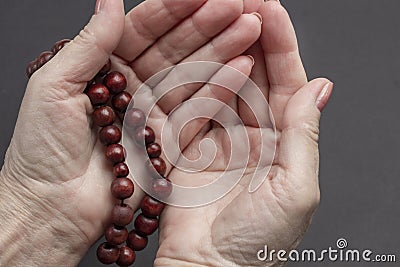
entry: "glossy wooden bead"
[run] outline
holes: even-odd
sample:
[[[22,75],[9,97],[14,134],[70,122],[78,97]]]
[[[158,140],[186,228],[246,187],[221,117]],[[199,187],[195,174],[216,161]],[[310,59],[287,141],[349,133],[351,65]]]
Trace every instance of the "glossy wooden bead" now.
[[[164,198],[168,197],[172,193],[172,189],[173,189],[172,185],[168,179],[154,179],[152,180],[151,189],[153,194],[159,198]]]
[[[161,158],[151,158],[150,161],[151,165],[156,171],[156,172],[162,176],[164,176],[166,172],[167,168],[165,161]]]
[[[111,219],[114,224],[118,226],[125,226],[131,223],[133,219],[134,213],[133,209],[128,205],[126,204],[121,205],[117,204],[118,205],[115,205],[112,211]]]
[[[165,204],[158,201],[154,199],[147,195],[142,199],[140,206],[143,214],[144,215],[149,218],[157,218],[162,212],[165,206]]]
[[[106,75],[103,80],[104,85],[109,89],[111,93],[116,94],[120,93],[121,92],[126,89],[127,85],[127,81],[124,75],[119,72],[115,71]]]
[[[143,145],[153,143],[155,140],[155,134],[152,128],[148,127],[149,126],[143,127],[144,126],[137,128],[134,135],[135,140],[138,145]]]
[[[106,229],[105,233],[105,237],[109,244],[114,245],[120,245],[126,241],[128,237],[128,232],[127,228],[118,226],[116,225],[111,225]]]
[[[100,262],[104,264],[111,264],[115,263],[118,260],[120,252],[119,248],[108,243],[104,243],[100,245],[97,250],[97,257]]]
[[[28,64],[26,71],[27,76],[30,78],[33,74],[34,73],[38,70],[38,60],[36,59],[32,61]]]
[[[96,106],[97,105],[102,105],[107,103],[110,97],[110,93],[106,86],[105,86],[101,84],[93,84],[87,89],[86,93],[88,96],[92,104],[92,105]]]
[[[55,54],[57,54],[64,46],[70,42],[72,41],[68,39],[64,39],[59,41],[54,44],[51,51]]]
[[[135,229],[137,233],[143,236],[147,236],[153,234],[157,229],[159,224],[158,219],[150,218],[147,217],[142,214],[138,215],[134,223]]]
[[[111,62],[110,58],[107,62],[98,73],[99,76],[103,76],[107,74],[111,69]]]
[[[120,250],[119,257],[116,263],[120,266],[129,266],[133,264],[135,262],[136,256],[135,252],[130,248],[128,246],[124,246],[120,248]]]
[[[132,230],[129,234],[127,240],[127,245],[131,248],[136,251],[140,251],[144,249],[147,245],[148,244],[148,240],[147,236],[141,236],[136,233],[135,230]]]
[[[124,113],[129,105],[130,101],[131,103],[132,97],[130,93],[124,91],[119,93],[112,98],[112,104],[115,110],[116,110],[119,112]]]
[[[156,158],[160,156],[162,152],[162,150],[161,146],[157,143],[150,143],[152,144],[148,144],[146,148],[148,156],[151,158]]]
[[[108,146],[106,150],[106,158],[114,164],[120,163],[125,161],[125,150],[122,145],[118,144],[112,144]]]
[[[126,163],[117,163],[113,168],[113,173],[117,178],[126,177],[129,175],[129,168]]]
[[[38,62],[39,68],[46,64],[47,62],[51,60],[52,57],[53,59],[54,54],[53,52],[47,51],[42,53],[41,53],[39,57],[38,58]]]
[[[134,191],[134,185],[131,179],[127,178],[117,178],[112,182],[111,187],[111,191],[113,196],[118,199],[123,200],[129,198],[133,195]]]
[[[146,120],[145,115],[142,110],[135,108],[131,108],[133,109],[128,110],[125,115],[125,119],[124,121],[129,128],[133,129],[144,125]]]
[[[107,146],[112,144],[116,144],[120,142],[122,137],[122,134],[120,130],[117,126],[113,125],[109,125],[101,129],[99,133],[99,139],[102,144]]]
[[[97,126],[102,127],[108,126],[114,123],[115,119],[115,113],[111,107],[107,106],[101,106],[103,107],[96,108],[93,113],[93,121]]]

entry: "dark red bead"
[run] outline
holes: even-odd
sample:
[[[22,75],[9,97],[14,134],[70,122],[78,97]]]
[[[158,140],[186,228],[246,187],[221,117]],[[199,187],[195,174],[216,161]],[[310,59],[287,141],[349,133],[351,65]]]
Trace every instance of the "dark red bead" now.
[[[144,249],[147,245],[148,244],[148,240],[147,236],[143,236],[145,237],[139,235],[133,230],[129,233],[127,241],[127,245],[131,248],[136,251],[140,251]]]
[[[51,60],[51,59],[54,55],[54,53],[49,51],[48,51],[41,53],[39,57],[38,58],[38,63],[39,67],[41,67],[47,63],[47,62]]]
[[[165,206],[165,204],[154,199],[147,195],[146,195],[141,202],[141,207],[140,205],[143,215],[144,215],[149,218],[157,218],[162,212]]]
[[[135,262],[136,256],[135,252],[130,248],[126,246],[124,246],[120,248],[120,254],[118,259],[116,263],[120,266],[129,266],[133,264]]]
[[[169,196],[172,192],[172,185],[168,179],[153,179],[152,181],[151,188],[152,192],[156,197],[160,198],[164,198]]]
[[[117,204],[118,205],[115,205],[112,211],[111,219],[114,224],[118,226],[125,226],[131,223],[133,219],[134,213],[133,209],[128,205],[126,204],[121,205]]]
[[[152,128],[151,128],[147,126],[145,127],[140,127],[137,129],[136,129],[134,137],[137,144],[140,145],[149,144],[154,142],[155,140],[155,134]]]
[[[112,104],[115,110],[116,110],[119,112],[124,113],[132,99],[132,95],[127,92],[123,91],[116,95],[112,98]]]
[[[103,107],[96,108],[93,113],[93,121],[97,126],[102,127],[110,125],[114,123],[116,117],[114,112],[112,108],[108,106],[101,106]]]
[[[125,121],[124,121],[129,128],[136,128],[144,125],[146,120],[145,115],[142,110],[136,108],[132,108],[126,112],[125,119]]]
[[[150,169],[152,170],[151,166],[155,167],[154,168],[157,172],[159,174],[162,176],[164,176],[166,172],[167,168],[165,161],[161,158],[151,158],[150,161],[151,162]]]
[[[161,146],[157,143],[150,143],[152,144],[148,144],[146,149],[148,154],[150,158],[156,158],[160,156],[162,152],[162,150]]]
[[[129,174],[129,168],[126,163],[117,163],[113,168],[113,174],[118,178],[123,177],[127,177]]]
[[[98,73],[99,76],[103,76],[107,74],[111,69],[111,62],[110,58],[107,62]]]
[[[27,76],[30,78],[33,74],[34,73],[38,70],[38,59],[36,59],[32,61],[28,64],[26,71]]]
[[[117,126],[113,125],[109,125],[111,126],[107,126],[101,129],[99,133],[99,139],[102,144],[107,146],[112,144],[116,144],[120,142],[122,137],[122,134],[120,130]]]
[[[109,244],[114,245],[120,245],[126,241],[128,237],[128,231],[125,227],[121,227],[116,225],[111,225],[106,229],[105,233],[105,237]]]
[[[157,229],[159,224],[158,219],[150,218],[148,218],[142,214],[138,215],[134,223],[135,229],[137,233],[143,236],[147,236],[153,234]]]
[[[106,104],[108,101],[110,97],[110,93],[106,86],[105,86],[101,84],[93,84],[87,89],[86,93],[88,96],[93,106],[94,105],[99,105]]]
[[[133,195],[134,191],[134,185],[131,179],[127,178],[118,178],[113,181],[111,185],[111,189],[112,195],[116,198],[121,200],[129,198]]]
[[[110,244],[106,243],[104,243],[100,245],[97,250],[97,257],[100,262],[104,264],[112,264],[116,262],[118,260],[120,252],[119,248]]]
[[[125,150],[122,145],[118,144],[112,144],[108,146],[106,150],[106,158],[112,162],[114,164],[120,163],[125,161],[125,154],[126,154]]]
[[[122,73],[115,71],[106,75],[103,80],[104,85],[109,89],[111,93],[116,94],[120,93],[121,92],[126,89],[127,85],[127,81],[125,77]]]
[[[55,54],[57,54],[64,46],[70,42],[72,41],[68,39],[64,39],[59,41],[54,44],[51,51]]]

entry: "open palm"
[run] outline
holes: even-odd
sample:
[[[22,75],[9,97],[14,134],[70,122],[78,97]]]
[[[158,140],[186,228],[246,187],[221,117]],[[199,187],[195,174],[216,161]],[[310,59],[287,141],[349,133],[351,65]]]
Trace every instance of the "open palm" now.
[[[157,255],[155,266],[258,266],[267,264],[257,259],[257,252],[266,245],[271,249],[288,251],[299,243],[309,224],[313,213],[319,201],[318,172],[318,136],[319,108],[326,104],[327,98],[319,98],[318,95],[322,88],[330,88],[331,84],[325,79],[318,79],[307,84],[307,78],[299,54],[294,29],[284,8],[277,1],[270,1],[260,5],[257,10],[263,17],[262,33],[260,39],[248,51],[255,59],[255,65],[250,76],[257,84],[268,101],[275,119],[277,139],[277,150],[272,162],[265,162],[264,167],[272,166],[265,181],[257,191],[249,193],[248,186],[260,155],[261,143],[270,143],[272,131],[268,128],[261,128],[242,101],[236,98],[228,102],[241,118],[249,138],[250,151],[248,164],[245,168],[245,173],[239,184],[225,197],[211,204],[198,208],[180,208],[169,206],[163,212],[160,229],[160,248]],[[178,184],[182,183],[188,186],[194,186],[215,180],[226,170],[231,146],[239,146],[244,141],[234,137],[230,140],[226,129],[221,128],[219,124],[209,123],[183,152],[184,157],[195,159],[201,156],[199,149],[200,143],[206,139],[211,139],[219,149],[212,164],[203,171],[192,174],[174,168],[169,175],[170,179]],[[328,96],[329,92],[322,94]]]

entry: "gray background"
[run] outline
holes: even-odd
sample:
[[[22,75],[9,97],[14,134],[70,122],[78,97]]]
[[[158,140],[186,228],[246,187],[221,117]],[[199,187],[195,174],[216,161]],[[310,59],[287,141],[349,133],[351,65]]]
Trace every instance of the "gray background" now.
[[[369,248],[378,253],[395,253],[400,261],[400,208],[400,138],[399,108],[400,94],[400,18],[398,14],[400,2],[393,0],[368,1],[358,0],[347,1],[343,0],[282,0],[292,16],[297,31],[303,59],[310,78],[326,75],[336,83],[331,101],[323,113],[321,128],[321,169],[320,176],[322,197],[321,204],[310,229],[300,247],[321,250],[335,245],[336,240],[341,237],[346,238],[352,248]],[[0,161],[9,143],[26,83],[25,65],[42,51],[49,48],[58,39],[75,36],[87,21],[93,10],[94,1],[64,1],[44,0],[4,1],[0,1],[0,26],[1,30],[0,57],[1,80],[0,99],[1,126],[0,131]],[[151,248],[138,255],[138,266],[151,266],[156,250],[156,237],[153,237]],[[358,263],[350,264],[325,262],[317,264],[289,264],[292,266],[397,266],[394,264],[372,264]],[[80,266],[100,266],[95,260],[95,251],[91,250]],[[130,1],[126,8],[132,7],[136,1]]]

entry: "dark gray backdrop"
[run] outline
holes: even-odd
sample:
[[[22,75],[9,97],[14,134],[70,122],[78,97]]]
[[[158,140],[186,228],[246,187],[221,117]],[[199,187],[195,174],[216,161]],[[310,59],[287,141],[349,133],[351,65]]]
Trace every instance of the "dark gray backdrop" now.
[[[321,204],[311,227],[300,247],[320,250],[333,246],[338,238],[343,237],[347,239],[351,248],[369,248],[381,253],[396,253],[400,262],[400,207],[400,133],[399,113],[400,89],[400,18],[398,14],[400,2],[392,0],[366,1],[360,0],[345,1],[319,0],[283,0],[293,19],[298,35],[302,56],[310,78],[325,75],[334,81],[336,86],[331,100],[322,117],[321,134],[321,169],[320,176],[322,197]],[[1,80],[0,99],[1,126],[0,131],[0,158],[1,162],[11,137],[27,79],[24,72],[26,64],[40,52],[51,47],[54,41],[75,36],[87,21],[93,10],[95,1],[68,1],[38,0],[12,1],[0,1],[0,26],[1,30],[0,57]],[[153,237],[151,248],[138,255],[138,266],[151,266],[156,250],[156,237]],[[366,264],[326,263],[321,264],[297,263],[289,266],[366,266]],[[100,266],[95,260],[95,251],[91,250],[80,266]],[[134,6],[137,1],[130,1],[126,8]],[[398,264],[380,264],[384,266],[397,266]],[[367,266],[380,266],[375,263]]]

